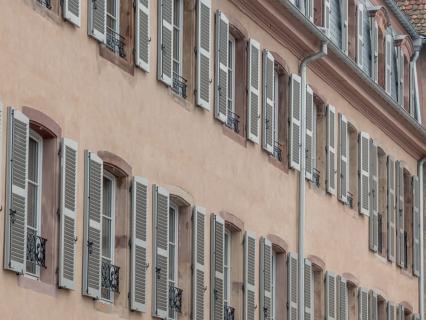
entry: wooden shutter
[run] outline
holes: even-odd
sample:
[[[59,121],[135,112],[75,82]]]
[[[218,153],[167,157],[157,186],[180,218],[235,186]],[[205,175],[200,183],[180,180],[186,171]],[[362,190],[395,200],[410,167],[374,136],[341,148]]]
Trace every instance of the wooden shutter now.
[[[314,22],[314,0],[307,0],[305,6],[306,4],[306,15],[311,22]]]
[[[368,216],[369,214],[370,203],[369,202],[369,167],[369,135],[362,131],[359,135],[359,159],[358,163],[359,169],[359,186],[358,190],[359,194],[359,207],[360,213]]]
[[[153,315],[160,318],[164,318],[168,316],[169,298],[168,270],[169,264],[169,252],[168,248],[169,234],[169,193],[166,189],[156,185],[153,185],[153,221],[154,225],[153,232],[154,238],[153,245],[154,250],[153,287]]]
[[[368,309],[368,290],[364,288],[359,288],[358,293],[358,319],[361,320],[369,320],[368,317],[369,314]]]
[[[77,185],[78,149],[78,144],[72,140],[64,138],[61,145],[61,173],[60,196],[60,213],[59,268],[59,287],[70,289],[74,289],[75,275],[76,236],[77,196]]]
[[[420,186],[419,179],[416,175],[412,178],[413,198],[412,214],[413,224],[413,274],[420,277]]]
[[[396,179],[396,257],[397,263],[401,268],[405,267],[405,248],[404,229],[405,231],[404,222],[404,170],[401,161],[396,161],[395,169]]]
[[[12,108],[8,108],[8,137],[7,152],[8,156],[7,171],[7,209],[5,213],[5,252],[4,267],[17,273],[24,273],[26,259],[27,217],[27,208],[28,150],[29,128],[29,119],[21,112]]]
[[[245,232],[244,249],[244,320],[255,320],[255,315],[256,301],[255,292],[256,290],[255,285],[255,281],[256,247],[256,238],[254,234],[249,232]]]
[[[378,198],[379,194],[378,175],[378,151],[376,143],[370,138],[370,194],[370,205],[369,228],[369,247],[373,252],[377,252],[378,248]]]
[[[138,176],[133,178],[132,186],[131,190],[132,194],[131,219],[131,248],[130,299],[130,309],[135,311],[146,312],[146,295],[147,257],[147,223],[148,201],[148,180]]]
[[[397,320],[404,320],[405,317],[404,316],[405,310],[403,305],[398,305],[397,308]]]
[[[260,265],[260,306],[259,310],[260,316],[260,320],[269,320],[272,316],[272,253],[272,245],[270,241],[266,238],[262,237],[260,241],[260,258],[261,256]]]
[[[389,261],[395,261],[395,236],[396,232],[395,227],[395,167],[394,160],[392,156],[388,156],[387,159],[387,240],[388,238],[387,247],[387,257]]]
[[[249,43],[248,52],[248,94],[247,98],[248,102],[247,109],[248,109],[247,118],[248,119],[247,124],[248,130],[247,128],[248,139],[256,143],[259,143],[259,130],[260,108],[260,89],[259,87],[261,82],[260,79],[260,44],[256,40],[250,39]]]
[[[340,276],[337,276],[337,320],[348,320],[348,293],[347,282],[345,278]]]
[[[84,264],[83,271],[83,294],[94,298],[99,299],[101,295],[101,265],[102,213],[103,177],[103,162],[96,154],[86,150],[85,153],[85,184],[84,189],[85,193],[84,218],[84,252],[83,260]]]
[[[357,9],[357,63],[362,69],[363,65],[363,56],[364,36],[364,5],[361,3],[359,3]]]
[[[274,119],[275,115],[274,82],[274,58],[268,50],[264,50],[263,57],[263,61],[264,65],[263,68],[264,72],[263,81],[264,79],[263,88],[263,148],[270,153],[273,153],[274,143]]]
[[[330,0],[324,0],[323,5],[323,17],[324,21],[323,22],[327,37],[328,36],[330,36],[330,26],[331,8],[331,4]]]
[[[326,147],[327,153],[327,167],[326,165],[327,192],[334,195],[336,194],[336,133],[336,112],[334,106],[328,104],[327,111],[327,143]]]
[[[314,108],[315,108],[313,100],[313,91],[311,87],[307,84],[306,91],[306,179],[312,180],[316,154],[315,154],[314,150],[315,142],[315,136],[314,131],[315,125]]]
[[[64,18],[72,23],[77,26],[80,27],[81,21],[81,1],[79,0],[63,0],[63,12]]]
[[[224,248],[225,228],[223,219],[216,215],[212,215],[211,228],[211,283],[211,301],[210,305],[211,315],[210,320],[223,320],[224,316]]]
[[[349,149],[348,126],[348,122],[346,118],[343,114],[339,113],[339,155],[338,166],[339,170],[338,177],[338,197],[342,202],[347,203],[347,195],[349,188]]]
[[[370,290],[369,295],[369,316],[368,320],[378,320],[378,300],[377,293],[376,293],[372,290]]]
[[[330,272],[326,272],[325,279],[325,296],[326,302],[325,319],[328,320],[336,320],[337,316],[336,315],[336,277],[334,273]]]
[[[288,258],[287,264],[288,276],[288,292],[287,290],[288,296],[288,315],[287,320],[298,320],[298,259],[297,255],[293,253],[289,253]]]
[[[211,99],[210,97],[211,69],[210,70],[211,52],[211,0],[199,0],[197,6],[197,81],[196,94],[197,104],[201,107],[210,110]]]
[[[215,82],[216,80],[215,114],[216,118],[223,122],[227,122],[228,87],[228,65],[229,45],[228,41],[229,37],[229,20],[219,9],[216,14],[216,67]]]
[[[135,37],[135,64],[143,70],[149,73],[150,69],[150,8],[150,0],[136,0],[135,28],[136,32]]]
[[[388,94],[391,94],[392,82],[392,53],[393,49],[392,40],[392,35],[390,34],[386,34],[385,41],[385,89]]]
[[[101,42],[106,43],[106,0],[97,0],[95,1],[88,1],[88,14],[89,20],[88,33],[96,39]]]
[[[371,56],[372,76],[373,79],[377,84],[378,80],[378,75],[379,71],[378,64],[379,66],[378,55],[378,25],[377,21],[374,17],[370,19],[372,19],[371,28],[371,52],[372,58]]]
[[[393,303],[389,302],[387,302],[387,320],[395,320],[395,307]]]
[[[314,320],[314,289],[313,276],[312,263],[307,259],[305,259],[304,274],[304,290],[305,294],[304,309],[304,320]]]
[[[172,86],[173,78],[173,69],[172,65],[173,53],[173,0],[158,0],[158,27],[157,32],[158,30],[157,42],[158,46],[157,51],[157,73],[158,80],[162,81],[168,86]]]
[[[205,305],[204,301],[205,285],[205,218],[205,209],[197,206],[193,208],[193,237],[192,241],[193,245],[192,252],[193,273],[192,294],[193,298],[192,305],[192,309],[193,319],[197,319],[204,320],[204,311]]]
[[[397,47],[397,61],[398,81],[398,101],[401,106],[404,106],[404,57],[403,52],[401,47]]]
[[[290,167],[297,170],[300,170],[301,144],[301,100],[300,102],[301,94],[301,77],[292,73],[290,81],[290,111],[289,118],[290,116],[289,124],[290,122],[289,139],[290,140],[289,147],[289,158]]]
[[[349,39],[348,22],[348,0],[342,0],[340,1],[341,11],[341,16],[342,36],[342,43],[341,48],[342,46],[342,50],[347,56],[348,52]]]

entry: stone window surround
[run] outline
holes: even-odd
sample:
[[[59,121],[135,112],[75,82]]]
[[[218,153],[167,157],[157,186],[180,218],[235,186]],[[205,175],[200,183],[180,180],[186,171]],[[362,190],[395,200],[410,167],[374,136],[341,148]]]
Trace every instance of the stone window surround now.
[[[401,47],[404,58],[404,108],[408,113],[410,109],[410,65],[411,58],[414,51],[414,47],[411,38],[407,35],[399,35],[394,38],[394,44],[397,48]]]

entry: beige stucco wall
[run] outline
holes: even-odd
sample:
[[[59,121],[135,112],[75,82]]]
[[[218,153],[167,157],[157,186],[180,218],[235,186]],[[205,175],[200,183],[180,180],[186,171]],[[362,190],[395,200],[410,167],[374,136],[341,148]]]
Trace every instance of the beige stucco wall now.
[[[25,105],[41,110],[60,124],[64,136],[78,141],[79,147],[77,272],[76,291],[58,290],[50,286],[36,287],[18,279],[15,274],[0,269],[0,315],[4,319],[58,318],[99,319],[103,308],[102,319],[141,318],[139,314],[129,312],[127,305],[127,287],[122,291],[120,307],[106,308],[81,295],[83,220],[83,150],[107,150],[119,155],[132,166],[133,174],[147,177],[151,183],[178,186],[189,193],[197,204],[207,208],[208,213],[226,210],[243,220],[245,229],[255,232],[257,236],[277,234],[288,242],[290,251],[297,252],[297,174],[291,170],[287,173],[271,164],[259,145],[248,143],[244,146],[225,135],[221,124],[214,119],[214,115],[176,97],[163,85],[156,80],[156,23],[157,1],[151,1],[152,22],[151,73],[146,74],[139,70],[132,76],[100,56],[98,43],[87,36],[86,1],[83,1],[82,24],[80,30],[67,23],[48,18],[38,11],[26,0],[13,0],[2,6],[0,17],[0,96],[4,103],[19,108]],[[339,274],[350,272],[358,278],[361,286],[378,289],[394,302],[407,301],[418,311],[417,280],[368,250],[368,220],[323,192],[308,186],[306,196],[306,255],[317,255],[326,263],[326,269]],[[357,127],[358,131],[367,131],[386,152],[403,161],[412,174],[416,174],[416,160],[409,156],[371,122],[348,104],[346,100],[314,74],[309,73],[308,81]],[[260,41],[262,47],[278,53],[286,60],[291,72],[297,72],[298,62],[288,48],[283,47],[228,1],[218,0],[213,3],[214,8],[236,17],[247,30],[250,36]],[[151,294],[147,294],[149,313],[142,315],[143,319],[150,319]],[[152,238],[152,222],[149,214],[148,240]],[[0,244],[4,237],[4,224],[0,222]],[[206,293],[206,318],[209,310],[209,289]],[[152,270],[150,266],[147,288],[151,288]],[[206,249],[209,245],[209,229],[206,225]],[[149,262],[152,267],[151,245],[148,249]],[[4,206],[4,181],[1,200]]]

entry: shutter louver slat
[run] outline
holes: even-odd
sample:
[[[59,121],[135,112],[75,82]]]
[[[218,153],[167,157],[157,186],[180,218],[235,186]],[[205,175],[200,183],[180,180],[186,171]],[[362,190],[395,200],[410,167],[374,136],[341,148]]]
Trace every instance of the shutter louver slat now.
[[[338,194],[339,198],[343,203],[347,203],[347,195],[349,188],[349,152],[348,123],[346,117],[342,114],[339,113],[339,159],[338,190],[339,190]]]
[[[361,3],[358,4],[357,15],[357,63],[362,69],[363,65],[363,57],[364,37],[364,5]]]
[[[364,288],[360,288],[358,291],[358,319],[361,320],[369,320],[369,316],[368,295],[368,290]]]
[[[28,149],[29,127],[29,119],[22,113],[12,108],[8,108],[8,138],[7,151],[8,155],[7,176],[7,205],[5,227],[5,252],[4,267],[17,273],[23,273],[25,268],[26,254],[27,222],[27,207]]]
[[[249,44],[249,55],[248,59],[249,63],[248,70],[248,94],[247,98],[248,102],[247,108],[248,108],[247,120],[248,131],[248,139],[255,143],[259,143],[259,130],[260,108],[260,89],[259,87],[261,82],[260,77],[260,44],[256,40],[250,39]]]
[[[150,0],[137,0],[137,6],[135,16],[135,48],[136,52],[135,57],[136,65],[146,72],[150,72]]]
[[[106,13],[106,0],[98,0],[94,1],[89,1],[89,10],[88,14],[89,18],[89,26],[88,30],[89,34],[102,43],[106,42]]]
[[[292,74],[290,81],[290,111],[289,118],[290,116],[289,141],[289,158],[290,167],[296,170],[300,170],[301,144],[301,104],[300,100],[301,90],[301,79],[297,74]]]
[[[204,301],[205,275],[205,258],[204,254],[205,250],[204,248],[205,244],[205,209],[200,207],[195,207],[193,211],[193,255],[192,259],[193,267],[193,300],[192,304],[193,310],[193,318],[203,320],[204,318],[204,311],[205,305]]]
[[[263,56],[263,61],[264,65],[263,68],[264,72],[263,97],[263,139],[263,148],[268,152],[272,154],[273,153],[274,137],[274,121],[275,113],[274,84],[274,58],[271,53],[267,50],[265,50]]]
[[[228,69],[229,41],[228,43],[229,35],[229,23],[228,19],[221,11],[217,11],[216,16],[216,69],[215,80],[216,85],[215,89],[216,93],[215,102],[215,115],[218,120],[225,123],[227,120],[228,89]]]
[[[348,320],[348,292],[347,283],[346,279],[338,275],[337,280],[337,300],[338,298],[337,307],[337,320]]]
[[[259,310],[260,320],[266,320],[270,319],[272,312],[272,245],[270,241],[262,236],[260,243],[260,258],[261,256],[260,265],[260,306]]]
[[[245,276],[244,285],[244,320],[255,320],[255,303],[256,305],[255,296],[255,274],[256,252],[256,238],[254,234],[247,232],[246,231],[244,243],[245,244],[244,259],[244,278]]]
[[[287,320],[298,320],[298,291],[297,287],[298,279],[298,259],[297,255],[293,253],[289,253],[288,258],[287,264],[288,276],[288,316]]]
[[[412,178],[413,194],[412,219],[413,219],[413,274],[416,276],[420,276],[420,186],[419,179],[416,175]]]
[[[387,220],[388,224],[387,237],[388,235],[387,254],[388,260],[392,262],[395,261],[395,236],[396,232],[395,225],[395,167],[393,158],[389,155],[387,158]]]
[[[173,70],[172,66],[173,56],[173,0],[158,0],[158,31],[157,40],[158,46],[157,50],[158,58],[157,65],[158,73],[157,75],[158,79],[168,86],[172,86],[173,78]]]
[[[63,3],[63,12],[64,18],[74,24],[75,26],[80,27],[81,21],[81,4],[80,0],[64,0]]]
[[[359,185],[359,207],[360,213],[368,216],[369,214],[370,203],[369,194],[370,187],[369,186],[369,151],[369,136],[366,132],[361,132],[359,136],[359,159],[358,163]]]
[[[75,262],[76,248],[75,244],[76,234],[76,224],[77,206],[76,202],[77,196],[77,182],[78,146],[76,142],[69,139],[63,138],[61,146],[61,167],[60,222],[59,273],[59,287],[70,289],[74,289],[75,271]]]
[[[405,266],[405,240],[404,233],[405,229],[404,222],[404,170],[401,161],[396,161],[395,169],[396,183],[396,230],[396,255],[397,265],[404,269]]]
[[[336,304],[337,306],[336,299],[336,277],[333,273],[329,272],[326,272],[325,280],[326,290],[325,288],[326,300],[326,315],[325,319],[328,320],[336,320]]]
[[[332,105],[328,105],[327,110],[327,167],[326,165],[327,192],[334,195],[336,194],[336,133],[336,113],[335,109]]]
[[[371,138],[370,140],[370,189],[370,205],[369,228],[369,247],[373,252],[377,252],[378,248],[378,197],[379,193],[378,178],[378,151],[376,143]]]
[[[304,306],[304,320],[313,320],[314,318],[314,311],[313,313],[314,305],[314,299],[313,276],[312,266],[311,262],[307,259],[305,259],[304,278],[304,293],[305,297]]]
[[[315,108],[313,100],[313,91],[311,87],[307,85],[306,92],[306,173],[305,175],[307,179],[312,180],[313,178],[313,172],[315,164],[315,155],[314,151],[315,137],[314,131],[315,125],[314,108]]]
[[[224,316],[224,248],[225,228],[223,219],[216,215],[212,215],[211,228],[211,305],[211,320],[223,320]]]
[[[102,206],[103,172],[103,162],[96,154],[85,150],[85,203],[84,218],[85,222],[84,237],[84,259],[83,278],[84,288],[82,293],[96,299],[100,298],[101,294],[101,248],[102,230],[101,226]]]
[[[210,111],[211,100],[210,95],[211,69],[210,70],[211,52],[211,0],[199,0],[197,7],[197,88],[196,93],[197,105]]]
[[[148,201],[148,180],[140,176],[134,177],[132,185],[132,199],[131,246],[131,270],[130,309],[135,311],[144,312],[146,311],[146,283],[147,255],[147,223]]]

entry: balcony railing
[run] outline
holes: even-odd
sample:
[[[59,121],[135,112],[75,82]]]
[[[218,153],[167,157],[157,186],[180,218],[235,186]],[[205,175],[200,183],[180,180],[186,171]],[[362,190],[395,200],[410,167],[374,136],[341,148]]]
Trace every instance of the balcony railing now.
[[[314,168],[313,169],[312,178],[313,182],[318,189],[320,186],[320,171],[318,169]]]
[[[117,54],[122,58],[125,58],[126,56],[124,48],[125,46],[125,38],[121,35],[108,28],[107,27],[106,40],[106,46],[112,51]]]
[[[179,313],[183,312],[182,311],[182,296],[183,290],[179,288],[172,285],[170,285],[169,288],[169,307]]]
[[[352,193],[348,192],[347,193],[347,205],[351,208],[353,208],[353,197]]]
[[[281,162],[282,160],[282,155],[283,145],[278,142],[279,141],[274,141],[273,154],[274,158]]]
[[[173,79],[172,90],[177,94],[183,98],[186,99],[187,95],[187,80],[181,76],[174,72],[173,75]]]
[[[119,293],[119,271],[120,267],[114,265],[108,262],[104,261],[102,261],[101,282],[102,287],[106,289],[108,289],[113,292]]]
[[[27,243],[26,260],[35,264],[36,265],[46,268],[46,245],[47,239],[43,238],[32,233],[27,233]]]
[[[224,320],[234,320],[234,316],[235,310],[233,307],[225,305],[224,308]]]
[[[234,132],[238,133],[240,132],[239,128],[240,116],[234,112],[228,110],[226,125],[228,127],[234,131]]]
[[[42,6],[48,9],[52,9],[51,2],[51,0],[37,0],[38,3]]]

